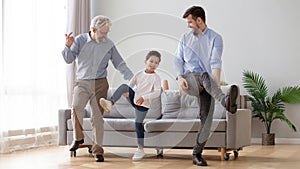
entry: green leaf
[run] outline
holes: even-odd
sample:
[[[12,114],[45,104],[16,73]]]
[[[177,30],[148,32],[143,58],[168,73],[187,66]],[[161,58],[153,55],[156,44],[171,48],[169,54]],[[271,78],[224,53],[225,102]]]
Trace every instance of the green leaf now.
[[[258,112],[252,112],[255,114],[251,117],[259,118],[260,121],[265,122],[266,120],[262,113]]]
[[[284,112],[278,112],[277,114],[273,119],[273,120],[278,119],[280,119],[282,121],[286,122],[286,123],[292,130],[296,132],[297,130],[294,124],[288,119],[286,117],[283,113]]]
[[[283,102],[288,103],[300,103],[300,87],[298,86],[291,86],[289,87],[285,87],[281,89],[280,89],[276,92],[280,92],[282,96],[281,98]]]
[[[264,100],[267,95],[268,90],[264,80],[259,74],[251,72],[252,71],[244,71],[243,74],[243,86],[247,91],[249,94],[255,98],[260,99],[258,100],[264,101]]]

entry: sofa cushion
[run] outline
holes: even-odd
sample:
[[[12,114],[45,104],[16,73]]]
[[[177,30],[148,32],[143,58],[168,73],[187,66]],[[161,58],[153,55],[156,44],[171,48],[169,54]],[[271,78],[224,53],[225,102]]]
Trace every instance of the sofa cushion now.
[[[90,118],[83,118],[83,122],[82,126],[83,130],[91,130],[92,126],[91,128],[91,123]],[[69,119],[67,121],[67,129],[69,130],[73,130],[72,121],[73,120]]]
[[[134,123],[134,119],[119,119],[105,118],[105,124],[104,129],[107,131],[121,131],[119,130],[126,131],[135,131]]]
[[[104,127],[105,131],[135,131],[135,119],[131,118],[132,119],[117,119],[109,118],[105,118],[104,121],[105,121],[105,125]],[[145,119],[144,122],[145,123],[154,119]]]
[[[162,106],[162,119],[177,119],[175,118],[182,119],[192,119],[199,118],[199,106],[197,97],[185,94],[181,95],[180,97],[179,92],[180,91],[174,90],[169,90],[162,92],[161,96]]]
[[[107,131],[135,131],[135,122],[134,124],[135,119],[131,118],[126,119],[110,118],[104,118],[104,130]],[[91,131],[92,129],[90,118],[84,118],[82,127],[84,131]],[[68,130],[73,130],[72,122],[70,118],[67,122],[67,126]],[[152,120],[154,119],[145,119],[144,122],[145,123]]]
[[[162,118],[177,118],[178,115],[180,110],[181,105],[180,96],[178,93],[178,91],[167,90],[167,91],[162,92],[161,96],[162,114],[163,115]]]
[[[160,117],[161,117],[161,111],[162,107],[161,102],[161,96],[159,96],[159,97],[152,100],[151,103],[150,107],[146,116],[146,118],[152,118],[156,119]]]
[[[186,94],[183,94],[180,98],[180,106],[181,104],[180,110],[178,116],[179,119],[194,119],[199,118],[199,109],[200,111],[199,105],[199,101],[197,97]],[[179,96],[179,91],[178,94]]]
[[[199,119],[162,119],[158,120],[153,120],[146,122],[144,126],[146,131],[149,132],[194,132],[198,132],[201,123]],[[215,131],[221,132],[226,131],[226,120],[224,119],[214,119],[212,124],[211,131]]]

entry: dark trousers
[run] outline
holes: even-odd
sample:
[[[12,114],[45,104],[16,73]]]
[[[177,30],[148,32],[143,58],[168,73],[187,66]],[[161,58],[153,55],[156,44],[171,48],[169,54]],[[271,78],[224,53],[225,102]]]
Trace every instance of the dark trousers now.
[[[221,103],[225,108],[225,95],[217,85],[211,77],[207,72],[199,72],[195,73],[189,73],[183,76],[187,81],[188,83],[188,89],[183,91],[186,93],[190,95],[196,96],[199,100],[200,110],[200,115],[201,125],[198,131],[196,141],[193,152],[193,155],[200,154],[202,153],[204,146],[210,135],[211,128],[212,124],[214,108],[215,104],[215,99],[221,102]]]

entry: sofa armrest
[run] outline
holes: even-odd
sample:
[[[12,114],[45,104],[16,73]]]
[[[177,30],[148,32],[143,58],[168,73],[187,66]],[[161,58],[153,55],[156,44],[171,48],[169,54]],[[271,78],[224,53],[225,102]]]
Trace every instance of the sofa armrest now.
[[[67,120],[71,118],[71,110],[69,109],[60,109],[58,112],[58,145],[66,145],[67,143]]]
[[[237,149],[251,144],[251,121],[252,117],[250,109],[238,109],[236,113],[233,114],[229,112],[226,113],[227,125],[227,130],[226,128],[227,134],[227,147],[225,148],[232,149]]]

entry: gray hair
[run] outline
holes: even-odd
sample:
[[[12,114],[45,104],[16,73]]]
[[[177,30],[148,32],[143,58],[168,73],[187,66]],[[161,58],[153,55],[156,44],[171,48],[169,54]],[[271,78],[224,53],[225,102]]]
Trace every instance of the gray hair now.
[[[111,22],[109,18],[105,16],[101,15],[97,15],[99,16],[95,16],[92,20],[90,25],[90,29],[92,29],[93,28],[98,29],[104,26],[111,26]]]

